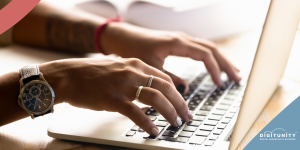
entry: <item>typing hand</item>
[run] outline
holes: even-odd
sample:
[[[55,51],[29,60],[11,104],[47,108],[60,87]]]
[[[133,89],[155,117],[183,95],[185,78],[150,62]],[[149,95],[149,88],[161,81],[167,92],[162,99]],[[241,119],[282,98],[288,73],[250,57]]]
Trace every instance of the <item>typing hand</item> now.
[[[215,44],[209,41],[197,38],[192,37],[183,33],[177,32],[173,32],[153,30],[139,27],[124,23],[110,23],[107,27],[103,33],[101,39],[101,44],[105,53],[109,54],[113,53],[121,56],[125,58],[138,58],[146,63],[159,69],[159,70],[163,70],[163,66],[165,58],[170,55],[174,55],[186,57],[189,57],[195,60],[203,61],[215,84],[221,86],[222,82],[220,76],[221,71],[225,72],[231,80],[238,82],[241,79],[238,75],[239,70],[220,52]],[[183,84],[185,82],[174,75],[168,73],[175,83],[175,85]],[[185,91],[188,91],[187,87]]]
[[[169,121],[172,126],[178,126],[177,119],[178,116],[187,122],[193,117],[189,113],[187,105],[183,98],[176,90],[170,77],[157,69],[146,64],[138,59],[129,59],[117,58],[115,59],[69,59],[52,62],[40,65],[40,69],[49,83],[54,89],[56,96],[56,101],[65,102],[77,107],[86,108],[99,111],[103,111],[103,110],[121,113],[129,118],[145,131],[152,135],[157,135],[157,128],[150,119],[146,116],[144,112],[132,102],[135,98],[137,90],[140,86],[144,86],[141,91],[138,100],[143,103],[152,106]],[[151,86],[146,87],[150,77],[149,74],[154,76]]]

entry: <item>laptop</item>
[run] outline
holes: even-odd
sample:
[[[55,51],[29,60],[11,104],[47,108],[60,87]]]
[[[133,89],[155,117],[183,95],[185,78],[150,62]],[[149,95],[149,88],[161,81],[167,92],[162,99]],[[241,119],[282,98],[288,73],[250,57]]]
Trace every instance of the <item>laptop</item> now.
[[[189,108],[192,112],[194,117],[190,122],[185,122],[179,127],[173,127],[154,109],[150,108],[146,111],[146,115],[159,127],[159,135],[155,137],[150,136],[136,125],[128,118],[118,113],[102,111],[95,111],[72,107],[64,112],[59,118],[52,123],[48,129],[48,136],[55,138],[69,140],[102,144],[141,149],[160,149],[164,150],[195,149],[211,150],[216,149],[228,149],[235,150],[268,101],[277,87],[283,75],[289,56],[297,29],[300,17],[300,0],[273,0],[270,3],[267,15],[249,76],[243,76],[241,83],[235,83],[224,78],[225,87],[216,87],[213,83],[208,73],[204,72],[197,74],[189,85],[190,87],[188,94],[182,95],[188,104]]]

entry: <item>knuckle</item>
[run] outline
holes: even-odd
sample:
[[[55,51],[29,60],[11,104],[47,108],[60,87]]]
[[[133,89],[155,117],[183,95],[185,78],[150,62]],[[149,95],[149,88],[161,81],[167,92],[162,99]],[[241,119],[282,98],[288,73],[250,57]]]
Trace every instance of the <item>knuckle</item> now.
[[[168,75],[167,74],[166,80],[168,83],[172,83],[173,82],[171,77]]]
[[[163,89],[167,91],[170,91],[172,87],[171,83],[167,82],[163,82],[162,85]]]
[[[203,52],[203,56],[204,58],[208,58],[212,57],[213,54],[212,53],[210,50],[204,50]]]
[[[141,65],[143,63],[140,59],[134,58],[130,58],[129,61],[129,63],[133,66],[137,67]]]
[[[180,34],[175,32],[176,33],[170,33],[169,36],[169,43],[173,45],[173,44],[177,44],[181,42],[182,38],[182,34],[181,36]]]
[[[154,102],[158,100],[160,98],[161,94],[160,92],[155,90],[151,90],[149,93],[149,95],[152,99]]]

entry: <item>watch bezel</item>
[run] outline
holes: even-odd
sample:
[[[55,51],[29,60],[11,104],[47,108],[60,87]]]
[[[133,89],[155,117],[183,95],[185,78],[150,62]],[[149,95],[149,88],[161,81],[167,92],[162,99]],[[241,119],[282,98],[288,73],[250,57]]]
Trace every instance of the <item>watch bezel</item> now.
[[[40,115],[44,114],[49,111],[49,110],[53,108],[55,97],[55,96],[54,92],[52,88],[48,83],[49,82],[38,80],[33,80],[27,83],[21,88],[20,93],[18,98],[18,102],[21,107],[28,113],[31,115]],[[40,112],[34,112],[27,109],[24,104],[22,98],[22,94],[23,96],[24,90],[30,85],[35,83],[40,83],[48,87],[52,96],[52,99],[50,105],[44,110]]]

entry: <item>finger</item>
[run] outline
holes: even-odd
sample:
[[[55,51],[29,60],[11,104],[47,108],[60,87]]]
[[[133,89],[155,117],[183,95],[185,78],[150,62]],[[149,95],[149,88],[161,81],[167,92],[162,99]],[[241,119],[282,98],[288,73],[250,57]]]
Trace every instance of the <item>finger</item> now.
[[[165,73],[170,76],[174,83],[176,87],[177,88],[177,87],[181,87],[184,86],[184,89],[181,91],[180,91],[177,89],[179,92],[183,94],[186,94],[189,90],[189,86],[184,80],[177,76],[165,70],[164,73]]]
[[[174,107],[173,106],[161,92],[155,89],[147,87],[144,87],[141,92],[139,97],[139,101],[147,105],[151,105],[157,111],[162,115],[163,115],[168,122],[173,126],[176,127],[181,125],[182,123],[180,119],[178,121],[177,117],[177,113]]]
[[[171,104],[172,104],[176,111],[178,115],[181,118],[186,122],[193,118],[190,114],[185,100],[182,97],[179,92],[178,93],[174,86],[160,78],[156,77],[154,77],[151,86],[151,88],[155,89],[161,92]]]
[[[158,129],[155,125],[150,119],[148,116],[146,116],[144,112],[137,106],[131,102],[130,101],[126,101],[121,104],[117,106],[120,113],[126,116],[130,119],[137,125],[149,134],[152,135],[157,136],[158,134]]]
[[[213,54],[217,61],[221,69],[222,70],[227,74],[230,79],[234,81],[239,82],[240,78],[238,74],[239,71],[226,57],[220,52],[215,44],[207,40],[198,38],[188,38],[192,41],[198,44],[208,48],[213,52]]]
[[[191,58],[199,61],[203,61],[203,64],[204,62],[206,68],[210,74],[212,78],[212,79],[216,85],[220,86],[223,84],[220,78],[220,74],[221,74],[220,68],[215,58],[210,49],[207,48],[201,45],[194,43],[190,41],[187,41],[188,44],[187,49],[187,56]]]
[[[168,75],[157,69],[149,65],[138,59],[132,59],[128,60],[130,61],[129,63],[136,68],[139,68],[143,73],[159,77],[174,85],[174,84],[172,80]]]

